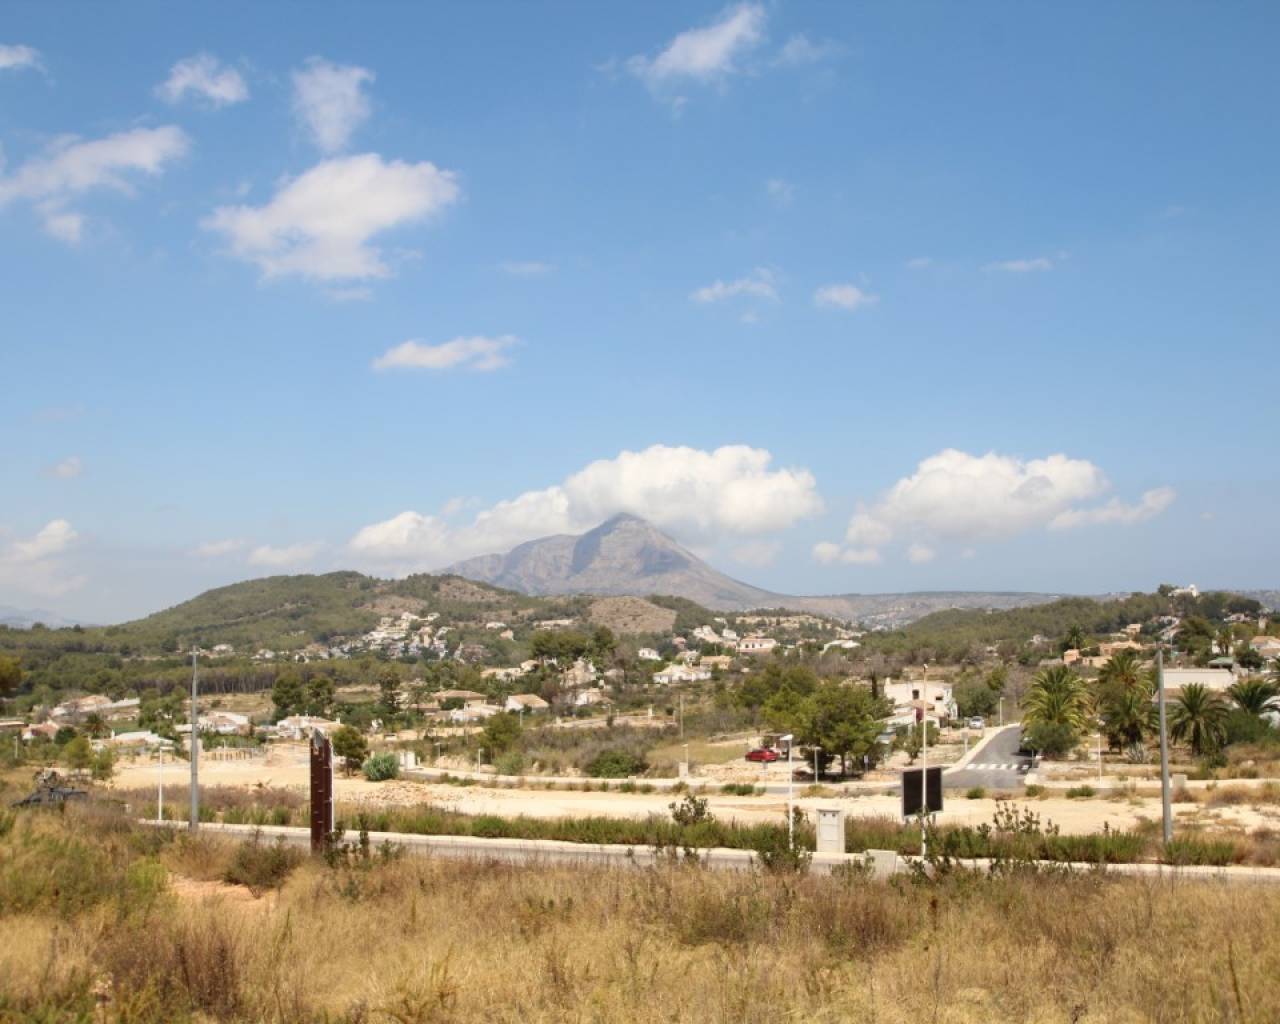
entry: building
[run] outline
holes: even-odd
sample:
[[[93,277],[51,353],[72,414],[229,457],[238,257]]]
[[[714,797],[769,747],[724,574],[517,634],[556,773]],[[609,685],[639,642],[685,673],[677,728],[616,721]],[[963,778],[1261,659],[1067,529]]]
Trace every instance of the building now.
[[[280,720],[274,727],[273,731],[277,738],[287,740],[299,740],[308,739],[314,731],[319,731],[323,734],[330,735],[340,727],[341,723],[321,718],[317,716],[301,715],[292,715]]]
[[[726,655],[702,655],[698,663],[701,667],[713,671],[718,669],[722,671],[727,671],[731,668],[733,660],[732,656]]]
[[[712,674],[710,670],[701,666],[673,665],[653,674],[653,682],[665,685],[686,682],[697,682],[710,680]]]
[[[585,659],[579,658],[572,666],[564,671],[561,676],[561,683],[568,688],[576,688],[590,685],[596,681],[598,674],[594,665]]]
[[[643,647],[638,650],[637,655],[638,659],[648,661],[658,661],[662,659],[659,654],[655,649],[647,647]]]
[[[760,655],[769,654],[777,647],[778,643],[775,638],[753,635],[742,638],[737,644],[737,650],[739,654]],[[725,631],[726,639],[729,631]]]
[[[925,701],[934,709],[929,716],[943,719],[958,718],[958,710],[954,701],[952,684],[948,682],[916,680],[904,680],[896,682],[890,681],[882,685],[882,693],[895,707],[895,720],[900,714],[912,711],[912,703],[921,700]]]
[[[604,692],[602,688],[584,688],[576,692],[573,696],[573,705],[577,707],[610,706],[613,702]]]
[[[1252,638],[1249,645],[1255,652],[1265,658],[1275,658],[1280,657],[1280,637],[1260,635]]]
[[[1102,657],[1109,658],[1115,654],[1125,650],[1139,651],[1143,650],[1143,645],[1129,639],[1121,641],[1106,642],[1099,644],[1099,652]]]
[[[518,713],[523,712],[536,712],[549,710],[551,704],[536,694],[516,694],[508,697],[505,704],[505,711]]]
[[[1232,670],[1225,668],[1164,668],[1163,674],[1166,693],[1180,690],[1187,685],[1194,683],[1203,686],[1207,689],[1220,692],[1224,691],[1236,682],[1237,676]]]

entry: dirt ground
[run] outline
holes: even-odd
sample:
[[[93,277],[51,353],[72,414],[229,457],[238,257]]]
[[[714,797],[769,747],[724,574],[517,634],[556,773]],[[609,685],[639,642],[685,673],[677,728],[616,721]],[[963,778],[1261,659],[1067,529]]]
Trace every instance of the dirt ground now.
[[[527,815],[537,817],[587,816],[645,817],[652,814],[666,816],[673,797],[668,793],[636,794],[454,786],[401,779],[379,783],[338,775],[335,781],[337,801],[377,806],[404,805],[427,802],[470,814]],[[1158,796],[1123,796],[1074,799],[1052,795],[1020,802],[1070,834],[1093,833],[1105,827],[1131,829],[1144,819],[1158,821],[1161,811]],[[201,782],[208,785],[285,788],[306,794],[309,769],[305,745],[274,745],[265,757],[221,762],[207,757],[201,762]],[[1209,808],[1196,804],[1174,804],[1177,821],[1227,829],[1280,828],[1280,807],[1241,805]],[[718,817],[749,822],[785,820],[786,798],[776,794],[743,797],[707,792],[710,807]],[[796,787],[798,805],[807,809],[839,803],[851,817],[896,817],[900,800],[895,794],[840,797],[802,797],[803,786]],[[996,805],[995,799],[968,799],[949,794],[940,822],[973,825],[991,821]],[[112,786],[128,789],[155,789],[160,775],[154,760],[121,763]],[[186,762],[166,762],[163,773],[165,786],[185,785],[190,776]]]

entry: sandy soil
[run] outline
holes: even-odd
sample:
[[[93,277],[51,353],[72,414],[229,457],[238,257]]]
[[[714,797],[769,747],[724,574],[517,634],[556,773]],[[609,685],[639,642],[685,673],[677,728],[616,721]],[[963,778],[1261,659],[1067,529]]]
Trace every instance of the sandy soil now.
[[[471,814],[485,813],[545,817],[602,815],[624,817],[666,816],[673,797],[665,793],[642,794],[463,787],[404,780],[377,783],[339,776],[335,779],[337,801],[380,806],[431,803]],[[1144,819],[1158,820],[1161,812],[1158,796],[1083,799],[1049,798],[1018,801],[1060,827],[1064,833],[1090,833],[1108,827],[1129,829]],[[274,745],[265,757],[234,761],[203,760],[201,766],[202,783],[209,785],[286,788],[306,794],[309,769],[305,745]],[[1220,828],[1280,828],[1280,807],[1242,805],[1211,808],[1196,804],[1176,804],[1174,808],[1178,821]],[[785,820],[786,799],[777,795],[739,797],[708,793],[709,806],[719,817],[749,822]],[[897,816],[900,802],[896,794],[842,797],[797,798],[797,804],[810,810],[820,805],[840,804],[851,817]],[[971,800],[950,796],[939,820],[944,823],[975,824],[990,822],[997,805],[993,799]],[[120,789],[155,789],[159,774],[155,761],[123,763],[112,785]],[[185,762],[167,762],[164,767],[165,786],[184,785],[190,776]]]

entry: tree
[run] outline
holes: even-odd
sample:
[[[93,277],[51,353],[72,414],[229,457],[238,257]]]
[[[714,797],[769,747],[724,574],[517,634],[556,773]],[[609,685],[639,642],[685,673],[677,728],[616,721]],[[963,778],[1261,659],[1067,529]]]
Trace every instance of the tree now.
[[[1247,678],[1232,685],[1227,691],[1228,697],[1241,709],[1256,717],[1261,717],[1265,712],[1280,711],[1280,685],[1260,678]]]
[[[1063,642],[1063,650],[1074,649],[1079,650],[1085,646],[1087,638],[1083,628],[1078,624],[1072,624],[1068,630]]]
[[[847,758],[851,757],[858,761],[865,755],[876,754],[878,737],[891,710],[886,701],[873,697],[870,691],[862,686],[828,682],[820,685],[804,702],[799,712],[796,739],[802,745],[819,748],[829,756],[840,756],[843,775],[847,766]]]
[[[317,674],[310,679],[306,686],[306,694],[305,703],[306,713],[311,715],[324,716],[328,714],[333,703],[335,695],[335,685],[333,679],[327,675]]]
[[[88,739],[83,735],[75,737],[66,743],[61,753],[62,758],[67,767],[74,771],[82,771],[90,767],[93,759],[93,751]]]
[[[1095,697],[1096,708],[1111,747],[1140,747],[1156,727],[1157,713],[1151,699],[1155,689],[1154,672],[1144,669],[1135,651],[1122,650],[1111,657],[1103,666],[1099,675]]]
[[[332,741],[333,754],[343,758],[343,766],[345,774],[350,775],[359,768],[368,755],[368,744],[364,735],[357,729],[349,725],[343,725],[334,734]]]
[[[1249,671],[1259,671],[1264,668],[1265,662],[1261,654],[1255,650],[1247,643],[1240,643],[1234,653],[1235,660],[1240,667]]]
[[[18,658],[6,655],[0,655],[0,698],[15,692],[21,683],[23,676],[21,664]]]
[[[491,759],[508,750],[518,741],[523,731],[517,714],[507,712],[489,717],[482,731],[483,745]]]
[[[110,734],[111,731],[100,714],[94,712],[86,716],[83,726],[84,733],[91,738],[101,738]]]
[[[399,692],[400,678],[394,668],[388,666],[379,673],[378,682],[380,694],[379,699],[379,706],[384,715],[391,717],[399,713]]]
[[[368,781],[383,781],[397,778],[399,771],[399,762],[396,754],[390,751],[370,754],[363,763],[363,771]]]
[[[1083,729],[1087,718],[1087,702],[1083,681],[1065,665],[1055,665],[1044,669],[1033,677],[1032,684],[1024,701],[1024,719],[1027,724],[1043,723],[1064,726],[1078,733]]]
[[[1225,736],[1225,728],[1228,706],[1221,696],[1209,690],[1201,684],[1188,683],[1174,702],[1170,716],[1170,733],[1175,740],[1186,739],[1195,755],[1199,756],[1218,748]]]
[[[289,669],[278,673],[272,688],[272,700],[275,707],[275,720],[279,720],[301,711],[305,701],[305,693],[301,678],[295,670]]]

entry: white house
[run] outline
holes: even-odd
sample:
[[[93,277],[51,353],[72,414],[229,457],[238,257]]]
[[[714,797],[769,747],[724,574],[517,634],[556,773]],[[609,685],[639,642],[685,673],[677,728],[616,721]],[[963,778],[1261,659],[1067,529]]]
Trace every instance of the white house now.
[[[754,635],[742,638],[737,644],[737,652],[743,654],[767,654],[773,651],[779,643],[773,638]],[[725,630],[726,639],[729,631]]]
[[[1163,673],[1166,692],[1179,690],[1189,684],[1197,684],[1214,691],[1224,691],[1236,682],[1237,676],[1232,670],[1224,668],[1165,668]]]
[[[504,706],[506,711],[518,713],[523,711],[532,712],[549,710],[551,704],[536,694],[516,694],[508,697]]]
[[[954,701],[952,685],[947,682],[928,680],[901,680],[896,682],[890,681],[885,683],[882,688],[883,695],[893,703],[896,713],[912,711],[912,701],[925,700],[934,710],[930,712],[930,717],[951,718],[958,718],[958,710]]]
[[[613,703],[601,688],[584,688],[574,693],[573,702],[574,707],[599,706],[607,706]]]
[[[652,675],[655,683],[667,685],[684,682],[697,682],[709,680],[712,675],[711,671],[700,666],[672,665]]]
[[[661,660],[659,653],[655,649],[647,647],[642,647],[637,651],[637,656],[640,660],[651,661],[657,661]]]
[[[1280,657],[1280,637],[1276,637],[1264,635],[1254,636],[1250,643],[1251,648],[1265,658],[1275,658]]]
[[[281,739],[300,740],[309,738],[313,731],[318,730],[325,735],[330,734],[340,728],[341,723],[321,718],[317,716],[301,715],[292,715],[280,720],[274,727],[275,735]]]

